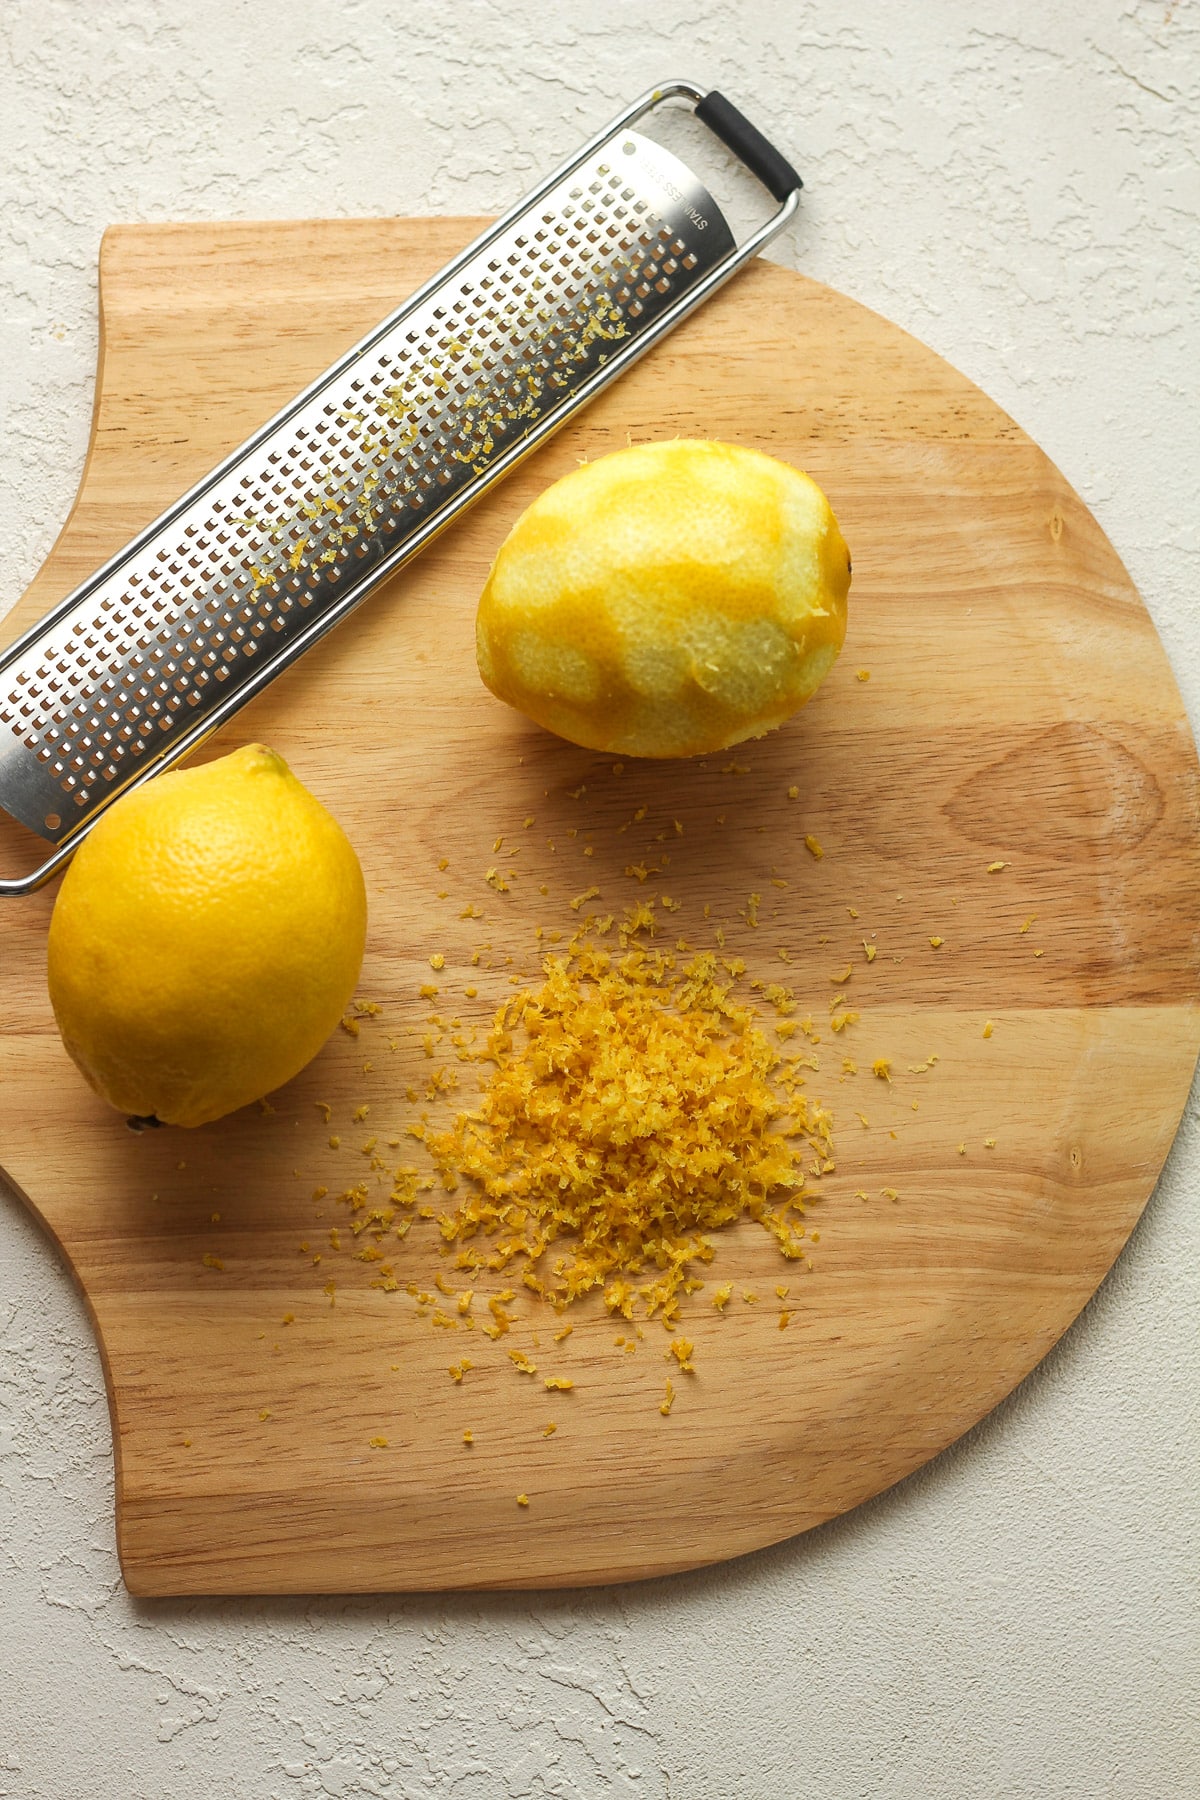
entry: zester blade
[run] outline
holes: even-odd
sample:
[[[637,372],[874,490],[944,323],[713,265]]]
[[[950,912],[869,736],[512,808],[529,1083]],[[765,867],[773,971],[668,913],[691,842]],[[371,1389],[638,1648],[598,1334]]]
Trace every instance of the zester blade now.
[[[0,893],[26,892],[53,872],[115,795],[183,756],[362,600],[371,589],[761,247],[795,207],[796,185],[767,225],[738,247],[712,196],[676,156],[629,127],[631,121],[671,96],[704,100],[703,90],[676,81],[640,100],[11,648],[0,662],[0,806],[59,850],[34,876],[0,884]],[[757,142],[736,142],[752,168]],[[719,115],[712,127],[729,143],[732,135]]]

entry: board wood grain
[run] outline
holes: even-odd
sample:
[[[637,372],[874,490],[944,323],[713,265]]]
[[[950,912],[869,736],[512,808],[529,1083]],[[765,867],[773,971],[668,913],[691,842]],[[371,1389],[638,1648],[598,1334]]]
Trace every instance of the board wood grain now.
[[[892,1484],[969,1428],[1043,1357],[1104,1277],[1150,1193],[1176,1128],[1199,1046],[1197,756],[1164,652],[1127,574],[1079,498],[1012,420],[936,355],[850,300],[780,268],[759,263],[715,299],[242,714],[204,754],[258,739],[276,746],[346,827],[364,862],[372,913],[361,995],[379,1005],[270,1104],[195,1132],[132,1132],[92,1096],[60,1048],[45,992],[44,942],[54,891],[5,906],[0,934],[0,1162],[60,1246],[85,1296],[105,1361],[117,1462],[117,1541],[128,1587],[141,1594],[513,1587],[601,1582],[687,1569],[802,1531]],[[632,1329],[583,1304],[570,1337],[521,1289],[506,1338],[436,1322],[447,1264],[427,1220],[389,1249],[400,1291],[384,1292],[337,1194],[401,1160],[433,1067],[446,1067],[468,1103],[477,1068],[447,1055],[430,1010],[477,1032],[559,933],[579,923],[569,901],[591,885],[608,911],[665,891],[680,902],[669,931],[745,959],[749,979],[786,981],[821,1039],[808,1085],[834,1112],[837,1168],[821,1179],[810,1272],[749,1224],[721,1236],[710,1284],[688,1302],[695,1374],[679,1373],[660,1325]],[[677,433],[747,442],[806,468],[828,491],[855,557],[849,635],[842,661],[810,707],[771,738],[695,764],[613,764],[542,734],[486,694],[474,670],[472,611],[492,556],[519,510],[578,458]],[[13,638],[449,257],[479,222],[427,220],[114,228],[101,253],[103,344],[90,453],[76,505],[49,559],[4,626]],[[845,967],[856,1024],[832,1035],[828,1007]],[[4,869],[33,865],[33,841],[3,826]],[[668,1371],[680,1390],[669,1418],[658,1411]],[[724,1315],[709,1304],[717,1280],[736,1289]],[[536,1379],[515,1371],[510,1345],[539,1364]],[[511,874],[503,895],[484,880],[493,865]]]

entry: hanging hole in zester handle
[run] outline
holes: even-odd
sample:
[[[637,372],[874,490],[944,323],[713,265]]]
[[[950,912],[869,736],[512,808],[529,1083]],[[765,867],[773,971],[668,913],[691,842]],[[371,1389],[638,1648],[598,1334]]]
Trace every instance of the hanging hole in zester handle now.
[[[62,822],[60,815],[52,812],[46,815],[44,821],[45,828],[50,831],[58,831],[61,827]]]

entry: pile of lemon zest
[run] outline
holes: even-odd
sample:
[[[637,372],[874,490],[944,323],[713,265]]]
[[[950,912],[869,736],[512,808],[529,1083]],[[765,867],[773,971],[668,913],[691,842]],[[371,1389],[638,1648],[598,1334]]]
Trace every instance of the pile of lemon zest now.
[[[714,957],[704,952],[679,968],[670,952],[634,945],[635,934],[653,927],[653,902],[642,902],[626,915],[620,957],[599,947],[582,926],[565,955],[547,958],[543,986],[514,995],[497,1010],[483,1059],[491,1065],[477,1108],[426,1139],[441,1177],[469,1183],[454,1212],[441,1216],[443,1237],[461,1243],[481,1233],[496,1244],[487,1261],[498,1268],[520,1257],[556,1307],[603,1286],[607,1303],[629,1317],[635,1302],[670,1325],[697,1265],[714,1254],[707,1234],[747,1215],[774,1235],[784,1255],[797,1253],[793,1210],[804,1185],[803,1142],[815,1150],[823,1168],[832,1139],[828,1115],[802,1095],[786,1103],[771,1084],[780,1058],[718,976]],[[491,1303],[494,1323],[483,1328],[493,1339],[508,1329],[509,1319]]]

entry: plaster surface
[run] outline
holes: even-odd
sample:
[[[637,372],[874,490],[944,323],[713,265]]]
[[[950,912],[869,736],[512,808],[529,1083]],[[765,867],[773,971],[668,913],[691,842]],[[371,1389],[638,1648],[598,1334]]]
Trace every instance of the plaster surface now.
[[[623,1589],[542,1596],[138,1604],[121,1587],[113,1543],[111,1446],[99,1361],[83,1311],[52,1250],[12,1196],[0,1193],[0,1796],[12,1800],[301,1800],[310,1795],[600,1800],[1181,1800],[1200,1791],[1197,1420],[1200,1125],[1194,1096],[1158,1191],[1113,1274],[1054,1355],[974,1433],[895,1491],[810,1536],[707,1573]],[[47,553],[77,486],[91,413],[98,239],[113,220],[498,211],[643,86],[678,72],[720,86],[778,134],[809,182],[799,223],[772,253],[874,307],[934,346],[1005,406],[1061,466],[1101,520],[1146,598],[1195,721],[1200,717],[1200,392],[1200,9],[1193,0],[991,0],[892,0],[451,1],[431,9],[385,1],[5,0],[0,33],[0,613]]]

